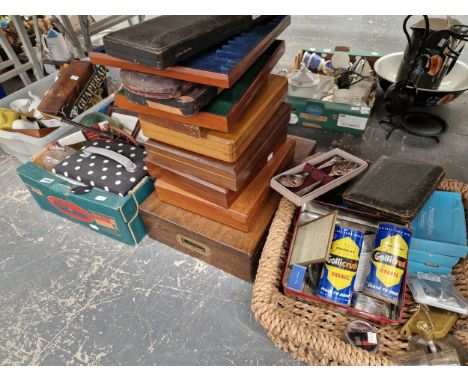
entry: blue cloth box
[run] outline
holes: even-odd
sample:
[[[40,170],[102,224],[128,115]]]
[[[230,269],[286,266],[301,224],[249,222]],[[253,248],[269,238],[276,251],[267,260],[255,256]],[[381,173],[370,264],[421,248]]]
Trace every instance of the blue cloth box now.
[[[416,217],[411,223],[411,227],[413,231],[413,236],[410,243],[409,254],[409,270],[414,269],[425,272],[444,273],[451,273],[452,268],[458,263],[461,258],[465,258],[468,252],[465,216],[464,208],[461,194],[453,192],[435,191],[430,197],[418,213]]]

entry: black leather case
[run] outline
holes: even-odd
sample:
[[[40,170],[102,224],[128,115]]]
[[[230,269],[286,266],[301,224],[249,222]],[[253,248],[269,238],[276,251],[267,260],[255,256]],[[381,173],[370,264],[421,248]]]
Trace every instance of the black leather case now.
[[[155,99],[167,99],[179,97],[185,94],[197,84],[189,82],[150,74],[127,70],[120,70],[120,78],[125,89],[135,94],[143,97],[147,97]]]
[[[428,198],[444,175],[445,171],[442,167],[426,163],[382,156],[372,165],[368,171],[343,194],[343,201],[363,207],[368,210],[401,222],[408,222],[412,220]]]
[[[131,92],[125,89],[126,94],[128,99],[132,102],[160,110],[176,114],[187,116],[191,116],[197,113],[212,101],[218,95],[218,88],[201,85],[194,87],[185,94],[179,97],[164,99],[153,99],[150,97],[145,97]]]
[[[180,15],[176,16],[160,16],[132,26],[110,33],[104,37],[104,46],[107,54],[139,64],[164,69],[192,56],[197,53],[248,29],[254,23],[251,16],[227,16]]]

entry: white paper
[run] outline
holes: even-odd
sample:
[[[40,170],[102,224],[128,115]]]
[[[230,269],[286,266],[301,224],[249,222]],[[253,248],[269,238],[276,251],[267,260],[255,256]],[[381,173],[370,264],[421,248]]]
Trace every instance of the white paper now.
[[[366,279],[370,269],[370,257],[372,253],[372,252],[363,253],[361,252],[359,259],[358,268],[356,272],[355,280],[354,285],[354,291],[359,292],[363,290]]]
[[[366,279],[370,269],[370,259],[374,245],[376,234],[364,235],[363,246],[359,257],[358,270],[357,268],[354,286],[354,291],[359,292],[363,290]]]
[[[58,143],[62,146],[67,146],[86,141],[86,139],[82,131],[79,131],[64,137],[58,140]]]
[[[367,339],[370,344],[375,344],[379,343],[377,341],[377,334],[372,332],[367,332]]]
[[[41,120],[41,123],[45,126],[49,128],[57,127],[61,127],[63,125],[61,121],[53,119],[50,119],[46,120]]]
[[[362,106],[360,110],[361,114],[370,114],[370,108],[366,106]]]
[[[366,126],[368,118],[354,116],[345,114],[339,114],[337,124],[339,127],[343,127],[352,128],[358,130],[364,130]]]

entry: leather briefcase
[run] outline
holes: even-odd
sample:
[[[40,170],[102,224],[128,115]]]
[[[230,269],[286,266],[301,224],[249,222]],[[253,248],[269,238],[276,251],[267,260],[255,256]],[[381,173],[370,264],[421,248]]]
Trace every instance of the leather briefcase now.
[[[75,103],[80,94],[84,89],[95,72],[94,65],[87,61],[72,60],[64,71],[60,74],[58,79],[48,91],[37,108],[42,113],[52,115],[64,115],[70,117],[69,113],[64,113],[64,107],[70,106]]]
[[[442,167],[422,162],[381,156],[348,190],[343,193],[343,200],[348,203],[362,207],[367,210],[400,222],[406,223],[411,221],[432,193],[437,185],[444,175],[445,171]]]
[[[221,42],[249,28],[253,23],[253,16],[226,16],[178,15],[176,16],[160,16],[132,26],[111,33],[103,37],[105,50],[110,55],[139,64],[163,69],[173,65]]]

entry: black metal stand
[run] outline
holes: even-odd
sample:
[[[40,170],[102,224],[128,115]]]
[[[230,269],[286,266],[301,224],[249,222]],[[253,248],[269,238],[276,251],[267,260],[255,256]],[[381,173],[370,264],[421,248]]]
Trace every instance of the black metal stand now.
[[[419,112],[410,112],[403,115],[397,120],[395,120],[396,115],[388,115],[378,123],[388,132],[385,139],[387,140],[395,130],[399,129],[409,133],[409,134],[422,137],[433,138],[438,144],[440,141],[439,137],[447,130],[448,126],[447,122],[442,118],[430,113],[418,111]],[[388,125],[392,128],[388,131],[383,125]],[[425,127],[420,124],[427,124]]]

